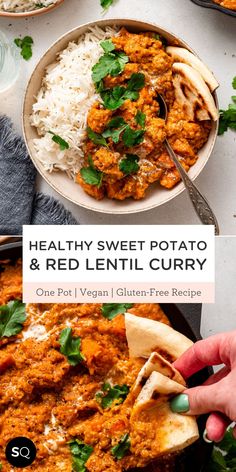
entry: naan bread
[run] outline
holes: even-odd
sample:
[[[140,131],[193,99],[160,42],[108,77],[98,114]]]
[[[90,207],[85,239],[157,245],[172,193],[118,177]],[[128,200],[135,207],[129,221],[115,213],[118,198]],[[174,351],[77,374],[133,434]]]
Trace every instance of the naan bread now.
[[[138,374],[137,378],[132,390],[134,394],[139,393],[142,388],[146,383],[153,371],[154,372],[158,372],[178,383],[185,387],[186,385],[185,381],[180,373],[164,358],[160,354],[153,352]]]
[[[199,433],[197,423],[195,417],[171,412],[169,399],[183,392],[185,387],[157,372],[152,373],[138,396],[134,406],[131,418],[131,425],[134,430],[144,429],[146,424],[149,429],[151,424],[154,437],[151,446],[150,455],[155,454],[156,458],[161,455],[170,453],[181,450],[193,443],[199,438]]]
[[[181,356],[187,349],[193,345],[193,342],[185,336],[164,323],[126,313],[125,318],[126,336],[128,344],[130,357],[137,357],[148,358],[153,352],[157,352],[171,363]]]
[[[199,72],[205,82],[208,86],[211,92],[218,88],[219,84],[212,73],[204,63],[195,55],[189,51],[185,48],[178,47],[172,46],[167,46],[166,51],[170,56],[172,56],[175,62],[182,62],[187,64]]]
[[[173,84],[174,84],[176,100],[184,111],[189,120],[193,121],[198,120],[200,121],[205,120],[210,120],[217,121],[219,117],[219,114],[212,95],[208,87],[199,72],[188,65],[184,63],[174,63],[172,68],[173,72]]]
[[[170,404],[171,399],[185,390],[186,386],[183,377],[170,363],[175,360],[193,344],[189,339],[169,326],[160,322],[126,313],[125,317],[126,335],[129,349],[130,357],[136,357],[149,358],[140,371],[132,390],[133,397],[136,398],[132,411],[130,423],[131,427],[130,436],[133,447],[141,442],[140,457],[149,456],[150,460],[166,454],[181,450],[196,441],[199,437],[198,427],[195,417],[178,414],[171,411]],[[152,431],[151,440],[147,440],[145,431]]]

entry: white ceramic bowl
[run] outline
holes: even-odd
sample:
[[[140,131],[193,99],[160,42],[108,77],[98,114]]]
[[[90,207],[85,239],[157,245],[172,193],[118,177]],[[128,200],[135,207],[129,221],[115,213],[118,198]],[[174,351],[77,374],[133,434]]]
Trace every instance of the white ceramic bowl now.
[[[38,137],[36,128],[32,127],[30,123],[30,116],[32,112],[32,107],[41,85],[42,79],[45,74],[45,68],[49,65],[54,62],[59,52],[66,48],[69,42],[77,40],[87,29],[96,25],[101,27],[110,26],[125,26],[131,31],[137,32],[146,31],[152,31],[161,35],[167,39],[169,44],[173,44],[185,47],[195,54],[195,53],[185,42],[166,30],[153,24],[129,19],[106,19],[86,24],[76,28],[64,35],[51,46],[40,60],[35,69],[29,81],[25,96],[23,110],[23,131],[28,150],[34,164],[42,176],[53,189],[68,200],[88,209],[104,213],[121,214],[135,213],[148,210],[163,204],[169,201],[178,195],[184,190],[184,186],[182,182],[178,183],[173,189],[169,190],[162,187],[157,183],[152,184],[144,199],[136,201],[132,199],[127,199],[124,201],[118,201],[105,198],[102,200],[98,201],[84,192],[80,185],[75,183],[67,177],[66,173],[60,172],[49,173],[45,171],[43,167],[37,159],[34,147],[33,140]],[[199,157],[196,163],[191,168],[189,172],[190,177],[194,179],[200,174],[211,154],[216,140],[218,128],[218,124],[216,121],[212,126],[208,141],[199,152]],[[217,98],[215,93],[215,99],[217,104]]]
[[[10,12],[0,11],[0,18],[1,16],[3,17],[18,18],[34,16],[40,15],[46,13],[48,13],[56,8],[64,2],[64,0],[58,0],[57,2],[47,7],[39,8],[38,9],[26,12],[22,12],[16,13]]]

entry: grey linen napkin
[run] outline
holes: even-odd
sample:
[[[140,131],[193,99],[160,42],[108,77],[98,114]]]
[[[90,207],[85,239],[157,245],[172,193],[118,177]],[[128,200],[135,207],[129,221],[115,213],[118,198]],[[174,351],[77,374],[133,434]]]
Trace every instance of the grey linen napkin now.
[[[66,225],[70,224],[75,225],[78,223],[69,211],[66,210],[62,204],[52,197],[41,193],[35,193],[35,188],[36,170],[28,155],[24,140],[14,132],[11,120],[5,116],[0,116],[0,235],[17,235],[22,233],[22,225],[27,224],[40,225]]]

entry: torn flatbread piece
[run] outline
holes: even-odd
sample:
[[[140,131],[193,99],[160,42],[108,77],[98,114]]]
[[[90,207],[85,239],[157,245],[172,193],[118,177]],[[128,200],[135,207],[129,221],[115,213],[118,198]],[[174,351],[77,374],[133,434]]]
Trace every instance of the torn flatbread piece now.
[[[180,357],[187,349],[193,345],[193,342],[185,336],[167,325],[157,321],[133,315],[129,313],[125,313],[125,318],[126,336],[128,344],[130,357],[137,357],[148,358],[155,351],[171,363]]]
[[[134,394],[138,394],[144,386],[148,380],[152,372],[158,372],[162,374],[185,387],[186,385],[184,378],[182,376],[166,359],[156,352],[153,352],[138,374],[137,378],[132,390]]]
[[[188,65],[184,63],[174,63],[172,68],[174,76],[173,81],[176,99],[179,104],[186,114],[188,118],[193,121],[197,120],[201,121],[206,120],[210,120],[217,121],[219,117],[219,113],[215,104],[214,99],[208,87],[199,72]]]
[[[173,413],[170,408],[170,399],[176,395],[182,393],[185,389],[185,387],[157,372],[152,372],[148,380],[139,395],[135,403],[131,417],[131,427],[135,434],[141,434],[146,429],[151,427],[153,434],[152,441],[147,443],[140,454],[147,454],[151,457],[156,458],[161,455],[179,451],[185,448],[194,442],[199,438],[199,433],[197,423],[195,417],[183,415],[177,413]],[[131,441],[133,436],[131,430]]]
[[[166,51],[168,54],[172,56],[175,62],[182,62],[187,64],[199,72],[205,82],[208,86],[211,92],[212,92],[219,87],[219,84],[210,70],[198,57],[189,51],[185,48],[178,47],[174,46],[167,46]]]

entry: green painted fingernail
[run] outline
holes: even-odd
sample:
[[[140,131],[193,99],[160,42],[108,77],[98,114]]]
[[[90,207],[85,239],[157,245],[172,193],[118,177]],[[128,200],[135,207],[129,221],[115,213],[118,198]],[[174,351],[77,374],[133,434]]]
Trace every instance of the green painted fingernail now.
[[[184,394],[180,394],[174,398],[173,399],[170,403],[170,407],[173,412],[176,413],[185,413],[189,411],[189,407],[190,408],[188,395]]]

